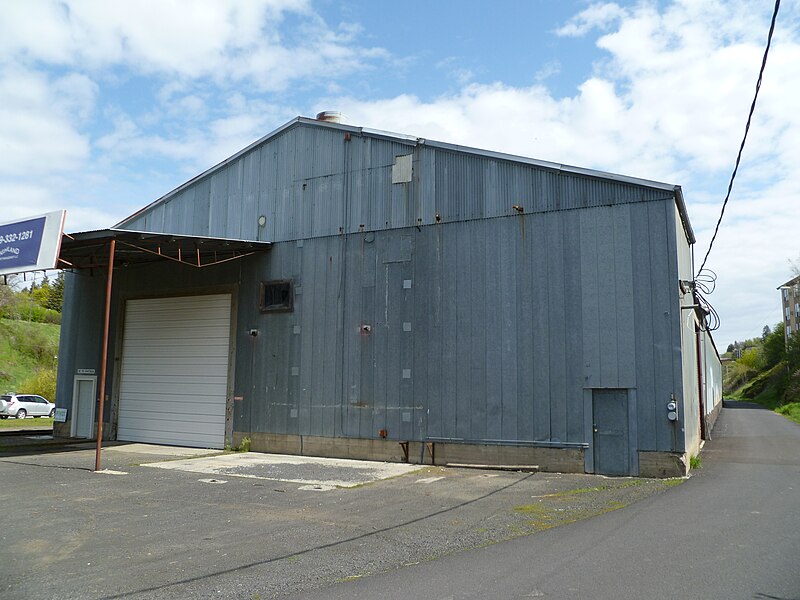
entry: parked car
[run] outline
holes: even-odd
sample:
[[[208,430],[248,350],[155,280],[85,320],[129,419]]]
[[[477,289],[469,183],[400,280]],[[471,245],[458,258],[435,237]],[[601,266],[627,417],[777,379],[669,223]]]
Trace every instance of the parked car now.
[[[0,396],[0,419],[6,419],[10,417],[14,417],[20,419],[28,416],[37,417],[47,416],[52,417],[55,415],[55,405],[41,396],[29,394],[8,394]]]

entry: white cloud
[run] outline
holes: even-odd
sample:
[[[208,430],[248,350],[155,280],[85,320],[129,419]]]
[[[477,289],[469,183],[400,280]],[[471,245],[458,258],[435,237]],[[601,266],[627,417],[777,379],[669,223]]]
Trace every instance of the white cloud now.
[[[155,173],[151,160],[158,159],[163,172],[193,174],[214,164],[297,113],[256,96],[265,92],[282,92],[299,80],[309,89],[328,89],[345,75],[390,58],[384,50],[358,45],[359,27],[345,22],[332,29],[314,12],[308,0],[245,0],[234,2],[211,0],[149,0],[111,3],[104,0],[42,0],[35,2],[0,2],[0,157],[0,191],[14,189],[13,201],[26,212],[31,206],[78,206],[80,225],[97,226],[97,215],[107,216],[116,211],[92,211],[87,202],[106,202],[99,189],[118,202],[149,202],[153,197],[140,198],[112,186],[145,180],[173,181],[162,172]],[[105,224],[116,222],[123,215],[115,214]]]
[[[560,35],[585,35],[597,28],[605,32],[596,43],[608,54],[573,96],[555,97],[543,84],[522,88],[500,84],[471,84],[454,93],[426,102],[409,94],[376,101],[341,98],[325,101],[324,107],[336,106],[347,114],[352,123],[663,181],[682,184],[697,237],[696,256],[698,267],[711,237],[744,128],[763,51],[769,14],[754,13],[752,3],[680,0],[661,10],[647,3],[625,10],[614,4],[593,5],[559,30]],[[724,319],[719,342],[751,336],[780,319],[776,286],[790,276],[786,260],[799,254],[794,214],[800,202],[800,112],[795,108],[800,92],[800,41],[796,15],[790,13],[779,23],[752,128],[732,198],[708,264],[719,276],[717,292],[710,298]]]
[[[209,118],[201,123],[194,123],[172,136],[159,133],[148,133],[126,114],[118,112],[113,118],[114,126],[113,131],[96,139],[96,145],[103,153],[103,160],[112,163],[121,163],[147,157],[159,157],[180,163],[183,171],[194,174],[216,164],[266,134],[277,123],[290,118],[295,114],[289,109],[257,100],[250,100],[239,94],[233,93],[224,101],[220,116]],[[179,98],[178,104],[201,102],[193,96]]]
[[[38,63],[99,72],[107,68],[124,66],[134,73],[193,79],[206,78],[220,82],[236,82],[246,79],[263,90],[284,90],[292,80],[310,78],[331,79],[364,67],[376,59],[385,59],[388,55],[381,49],[360,47],[354,42],[359,29],[347,22],[332,30],[316,15],[305,0],[253,0],[233,3],[214,0],[143,0],[139,2],[107,2],[103,0],[51,0],[32,3],[0,3],[0,55],[7,61]],[[296,41],[286,39],[281,28],[288,14],[301,21]]]
[[[181,173],[189,177],[225,158],[295,115],[311,112],[288,106],[296,89],[333,96],[310,104],[319,110],[341,109],[354,124],[682,184],[698,240],[696,253],[701,260],[715,223],[751,101],[771,9],[745,0],[677,0],[664,6],[653,3],[593,3],[555,32],[564,37],[593,36],[604,56],[572,95],[557,96],[545,85],[559,63],[531,65],[538,84],[525,87],[482,81],[469,71],[455,72],[455,91],[426,102],[410,93],[383,99],[344,97],[354,72],[366,80],[382,66],[402,67],[402,60],[358,42],[369,34],[348,23],[330,27],[305,0],[245,0],[237,2],[173,0],[111,3],[100,0],[0,2],[0,203],[11,198],[29,214],[69,205],[68,229],[104,227],[168,190]],[[718,291],[711,297],[726,323],[718,343],[759,333],[762,324],[778,321],[776,286],[789,277],[787,259],[799,255],[792,210],[800,203],[800,110],[800,37],[796,7],[783,6],[758,106],[736,187],[709,265],[720,274]],[[157,91],[141,93],[144,107],[127,107],[108,92],[141,83]],[[125,205],[101,204],[106,195]]]
[[[539,70],[537,70],[534,76],[536,81],[541,83],[551,77],[560,73],[561,71],[561,64],[559,61],[551,60],[543,65]]]
[[[0,175],[35,175],[46,172],[65,171],[80,167],[89,155],[89,140],[74,127],[72,115],[86,115],[91,108],[94,98],[94,90],[90,82],[76,74],[53,80],[41,74],[10,68],[0,69],[0,157]]]
[[[586,9],[573,17],[563,26],[555,31],[557,35],[569,37],[579,37],[585,35],[595,28],[606,29],[611,25],[627,15],[627,11],[615,3],[597,3],[590,6]]]
[[[36,214],[40,214],[60,209],[50,190],[45,187],[32,184],[6,181],[0,181],[0,203],[3,207],[0,222],[12,221]]]

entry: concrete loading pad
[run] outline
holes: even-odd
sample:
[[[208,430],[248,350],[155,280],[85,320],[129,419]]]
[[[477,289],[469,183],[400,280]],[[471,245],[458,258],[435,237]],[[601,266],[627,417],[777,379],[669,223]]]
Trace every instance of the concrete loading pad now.
[[[270,480],[300,484],[304,489],[327,490],[338,488],[348,488],[406,474],[421,469],[418,465],[369,461],[255,453],[242,453],[150,463],[143,466],[213,475],[217,477],[223,476]]]

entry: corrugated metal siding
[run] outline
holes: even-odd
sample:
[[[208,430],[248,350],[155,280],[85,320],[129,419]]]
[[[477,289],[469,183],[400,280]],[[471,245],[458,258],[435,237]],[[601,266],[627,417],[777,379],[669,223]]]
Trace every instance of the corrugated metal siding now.
[[[693,272],[691,248],[684,233],[677,208],[672,208],[670,225],[674,228],[673,257],[673,286],[679,317],[676,324],[680,329],[680,347],[676,349],[677,366],[679,370],[674,377],[682,382],[680,390],[676,393],[676,397],[683,402],[683,410],[679,412],[684,431],[685,439],[684,450],[691,451],[700,441],[700,408],[699,403],[701,382],[699,378],[698,365],[702,366],[702,356],[698,354],[695,315],[695,311],[690,308],[694,303],[693,294],[678,295],[678,280],[693,280]]]
[[[376,438],[384,428],[392,439],[458,438],[480,440],[588,442],[592,434],[584,426],[584,388],[638,388],[640,449],[672,450],[672,434],[660,402],[675,391],[671,345],[658,337],[671,334],[669,323],[674,297],[656,290],[670,280],[668,260],[649,241],[667,233],[664,218],[671,205],[667,202],[565,211],[326,238],[276,244],[269,257],[244,275],[238,330],[260,329],[258,338],[239,334],[236,394],[246,397],[237,407],[234,426],[237,430],[312,435]],[[258,280],[293,278],[298,290],[294,313],[262,314],[256,308]],[[634,224],[644,228],[644,234],[634,231]]]
[[[722,400],[722,366],[710,335],[707,331],[702,332],[702,342],[704,365],[705,404],[706,414],[711,413],[718,405]]]
[[[73,381],[78,369],[95,369],[98,374],[101,355],[103,327],[105,280],[98,272],[96,278],[65,271],[64,299],[58,357],[58,381],[56,403],[59,407],[72,411]],[[105,422],[110,419],[106,415]]]
[[[223,284],[240,284],[235,379],[234,430],[374,439],[385,428],[392,439],[459,438],[477,440],[589,442],[591,423],[586,423],[586,389],[633,388],[639,450],[672,450],[683,443],[666,419],[665,403],[673,393],[682,398],[684,388],[677,278],[685,269],[686,240],[681,235],[673,198],[663,189],[566,173],[543,167],[353,133],[349,142],[340,130],[295,125],[127,222],[127,228],[277,241],[270,254],[197,273],[166,265],[116,279],[123,295]],[[257,307],[260,280],[293,278],[297,293],[294,313],[262,314]],[[412,182],[391,184],[392,166],[397,155],[413,154]],[[96,342],[78,341],[78,355]],[[260,229],[256,219],[263,214],[268,224]],[[522,216],[511,205],[524,207]]]
[[[391,439],[459,438],[481,440],[589,442],[592,424],[584,424],[586,388],[635,388],[639,450],[673,450],[675,433],[666,418],[665,402],[683,389],[676,287],[677,263],[665,249],[674,244],[674,210],[671,200],[534,214],[277,243],[268,254],[201,271],[165,264],[118,273],[112,321],[117,322],[122,299],[239,284],[237,319],[235,378],[234,430],[343,437],[375,438],[385,428]],[[260,280],[294,278],[297,293],[294,313],[263,314],[257,309]],[[62,335],[62,369],[99,368],[99,338]],[[98,274],[67,285],[68,307],[76,297],[102,302],[102,277]],[[81,314],[66,310],[64,332],[73,331]],[[68,406],[71,400],[67,392],[59,393],[59,406]]]
[[[343,131],[300,124],[289,128],[126,222],[124,228],[237,238],[283,241],[357,232],[409,227],[434,223],[437,213],[443,222],[454,222],[517,214],[512,206],[521,206],[526,214],[658,200],[670,195],[662,189],[564,172],[524,163],[355,133],[346,142]],[[391,184],[391,172],[396,156],[413,154],[412,182]],[[267,226],[260,231],[256,222],[259,215],[267,216]]]

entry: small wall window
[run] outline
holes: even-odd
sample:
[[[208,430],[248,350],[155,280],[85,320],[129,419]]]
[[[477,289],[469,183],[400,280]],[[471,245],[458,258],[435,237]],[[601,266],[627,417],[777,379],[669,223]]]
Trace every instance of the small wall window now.
[[[262,312],[288,312],[293,311],[293,284],[292,280],[276,280],[261,282],[260,295],[260,308]]]

